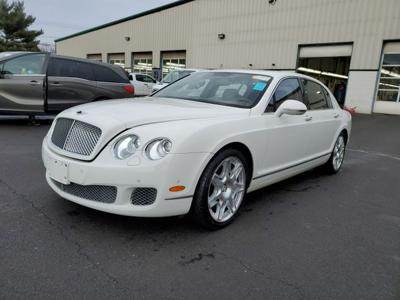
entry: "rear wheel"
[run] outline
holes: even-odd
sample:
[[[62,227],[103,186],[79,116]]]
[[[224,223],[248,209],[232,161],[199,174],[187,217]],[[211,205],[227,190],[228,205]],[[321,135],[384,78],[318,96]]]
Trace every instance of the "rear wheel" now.
[[[337,139],[332,152],[331,156],[329,160],[325,165],[325,169],[329,172],[327,173],[336,174],[341,168],[344,160],[346,147],[346,139],[344,133],[342,132]]]
[[[240,151],[233,149],[227,149],[216,155],[206,168],[199,181],[193,201],[192,210],[192,216],[200,225],[209,229],[219,229],[231,223],[237,215],[246,193],[247,185],[248,164],[245,157]]]

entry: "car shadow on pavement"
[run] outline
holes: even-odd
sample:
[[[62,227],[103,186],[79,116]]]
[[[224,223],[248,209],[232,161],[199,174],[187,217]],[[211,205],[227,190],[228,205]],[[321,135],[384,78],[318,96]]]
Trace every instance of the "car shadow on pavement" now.
[[[74,228],[73,223],[79,223],[80,229],[84,223],[90,226],[94,224],[100,228],[121,233],[124,232],[152,234],[158,234],[161,232],[176,232],[185,233],[195,232],[199,233],[208,231],[201,228],[190,219],[190,215],[173,217],[153,218],[144,218],[114,215],[88,208],[63,199],[55,195],[59,199],[58,205],[63,206],[58,208],[65,211],[66,215],[73,220],[71,227]],[[305,192],[319,187],[319,183],[325,173],[319,169],[314,169],[281,182],[248,194],[246,200],[243,204],[238,219],[235,223],[241,223],[240,215],[251,213],[257,206],[257,210],[265,211],[265,215],[271,215],[271,206],[278,205],[282,205],[286,200],[291,200],[290,205],[298,205],[292,199],[292,197],[285,197],[285,194],[290,195],[297,193]],[[252,222],[257,222],[256,215]],[[279,200],[275,201],[277,197],[279,194]]]

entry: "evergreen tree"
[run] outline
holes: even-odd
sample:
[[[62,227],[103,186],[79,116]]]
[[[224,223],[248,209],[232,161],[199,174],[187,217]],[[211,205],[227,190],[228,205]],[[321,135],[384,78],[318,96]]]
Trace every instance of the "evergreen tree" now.
[[[5,51],[39,51],[38,46],[39,42],[36,38],[44,32],[41,30],[28,30],[29,26],[33,24],[35,20],[35,17],[26,14],[24,10],[24,5],[23,1],[15,1],[10,4],[9,5],[8,0],[0,0],[0,52]]]

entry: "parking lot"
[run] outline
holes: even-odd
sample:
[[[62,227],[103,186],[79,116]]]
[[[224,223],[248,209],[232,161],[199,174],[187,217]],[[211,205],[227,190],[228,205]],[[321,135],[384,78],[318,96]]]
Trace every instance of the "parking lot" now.
[[[45,181],[40,151],[41,143],[52,119],[42,118],[39,126],[28,125],[26,118],[0,118],[0,299],[35,298],[96,298],[100,299],[123,298],[204,299],[208,298],[233,299],[400,299],[400,293],[400,117],[383,115],[356,115],[354,119],[352,138],[342,172],[335,176],[327,176],[315,170],[251,194],[236,222],[223,230],[211,232],[200,229],[184,217],[156,219],[144,219],[116,216],[82,207],[62,199],[49,189]]]

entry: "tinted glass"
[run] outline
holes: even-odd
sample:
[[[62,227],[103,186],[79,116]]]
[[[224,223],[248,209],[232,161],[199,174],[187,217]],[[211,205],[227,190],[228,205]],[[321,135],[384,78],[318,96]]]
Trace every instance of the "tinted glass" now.
[[[184,78],[166,87],[154,95],[154,97],[162,97],[189,100],[231,106],[246,108],[250,108],[256,105],[267,89],[272,78],[268,76],[252,74],[227,72],[198,72]]]
[[[302,79],[302,82],[304,87],[305,101],[307,105],[310,110],[315,110],[326,109],[330,108],[330,106],[325,96],[325,92],[323,87],[315,82],[313,81]]]
[[[107,82],[112,82],[123,83],[127,82],[126,78],[124,78],[110,68],[103,66],[95,64],[93,64],[92,67],[96,81]]]
[[[77,61],[70,60],[58,58],[51,58],[49,63],[48,72],[48,76],[67,77],[80,78],[88,80],[94,80],[92,69],[90,68],[90,64],[85,63]]]
[[[383,65],[400,65],[400,53],[396,54],[385,54],[383,60]]]
[[[140,82],[145,82],[145,80],[144,76],[140,74],[136,74],[136,80]]]
[[[323,90],[327,103],[328,108],[333,108],[333,106],[330,94],[329,93],[324,87]]]
[[[46,56],[45,54],[35,54],[33,55],[26,55],[15,58],[5,62],[4,64],[2,73],[5,74],[23,75],[38,74],[43,74],[43,66]]]
[[[277,88],[272,98],[269,103],[267,108],[267,112],[272,112],[276,111],[279,106],[286,100],[297,100],[301,102],[303,101],[302,96],[302,91],[299,82],[297,78],[290,78],[282,81]]]
[[[144,81],[150,83],[155,83],[155,79],[151,78],[153,77],[147,76],[145,75],[144,77]]]

